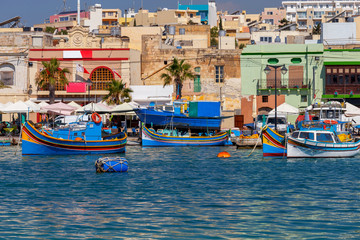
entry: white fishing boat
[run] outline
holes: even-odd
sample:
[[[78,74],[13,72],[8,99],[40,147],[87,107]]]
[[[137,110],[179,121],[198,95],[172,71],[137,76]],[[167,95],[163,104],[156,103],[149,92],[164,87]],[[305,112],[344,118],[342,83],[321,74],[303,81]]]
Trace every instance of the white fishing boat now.
[[[339,158],[352,157],[359,153],[360,147],[360,141],[354,142],[341,142],[336,133],[334,125],[323,124],[308,129],[304,128],[294,132],[289,136],[287,138],[287,157],[290,158]]]

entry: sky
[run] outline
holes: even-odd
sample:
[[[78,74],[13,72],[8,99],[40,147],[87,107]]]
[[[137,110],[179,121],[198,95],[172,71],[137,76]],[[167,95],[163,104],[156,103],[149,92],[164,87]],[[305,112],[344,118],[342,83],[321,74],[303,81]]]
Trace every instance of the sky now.
[[[64,8],[63,0],[0,0],[0,3],[3,2],[0,11],[0,22],[1,22],[16,16],[20,16],[23,26],[32,26],[35,24],[40,24],[51,15],[61,12]],[[85,9],[85,5],[90,6],[100,2],[103,8],[118,8],[123,10],[132,7],[138,10],[142,5],[144,9],[149,9],[150,11],[154,11],[158,8],[164,8],[173,9],[177,8],[178,0],[85,0],[81,0],[81,9]],[[234,12],[238,10],[245,10],[249,13],[260,13],[264,7],[274,7],[281,6],[281,0],[216,0],[218,10],[227,10],[230,12]],[[68,10],[76,11],[77,7],[77,0],[66,0],[67,11]],[[188,4],[192,1],[193,4],[206,4],[208,0],[179,0],[183,4]]]

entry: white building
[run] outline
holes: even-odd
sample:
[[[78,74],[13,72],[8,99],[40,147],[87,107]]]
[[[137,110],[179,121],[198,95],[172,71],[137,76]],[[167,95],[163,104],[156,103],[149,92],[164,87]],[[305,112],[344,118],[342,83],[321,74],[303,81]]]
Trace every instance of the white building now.
[[[297,22],[298,17],[305,17],[301,14],[308,9],[312,9],[313,13],[316,18],[320,19],[324,16],[335,16],[340,13],[344,11],[346,16],[351,16],[358,13],[358,9],[360,8],[360,0],[300,0],[296,1],[283,1],[282,4],[286,11],[286,16],[288,20],[292,22]]]

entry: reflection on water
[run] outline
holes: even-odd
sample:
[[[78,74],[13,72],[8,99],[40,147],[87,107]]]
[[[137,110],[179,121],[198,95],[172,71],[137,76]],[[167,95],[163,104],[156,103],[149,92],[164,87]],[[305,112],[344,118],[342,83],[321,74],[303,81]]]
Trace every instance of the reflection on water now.
[[[359,176],[360,158],[342,159],[263,159],[261,149],[257,151],[247,159],[250,150],[237,150],[232,147],[144,148],[129,146],[125,155],[129,163],[129,172],[116,174],[96,174],[94,163],[99,155],[73,156],[19,156],[13,147],[2,148],[0,163],[2,167],[0,199],[0,238],[57,238],[76,239],[81,238],[110,239],[114,237],[155,239],[159,238],[178,239],[244,238],[301,239],[318,238],[347,239],[360,237],[359,220]],[[217,153],[224,150],[229,151],[232,157],[225,159],[216,158]]]

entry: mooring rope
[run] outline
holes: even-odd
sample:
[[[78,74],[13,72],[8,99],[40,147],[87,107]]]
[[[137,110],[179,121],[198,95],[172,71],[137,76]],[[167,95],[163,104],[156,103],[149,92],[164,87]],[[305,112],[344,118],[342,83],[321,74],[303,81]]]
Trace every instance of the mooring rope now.
[[[256,142],[256,143],[253,149],[247,157],[251,156],[252,154],[255,150],[259,141],[259,140],[261,137],[262,132],[263,128],[262,128],[259,133],[259,137]]]

